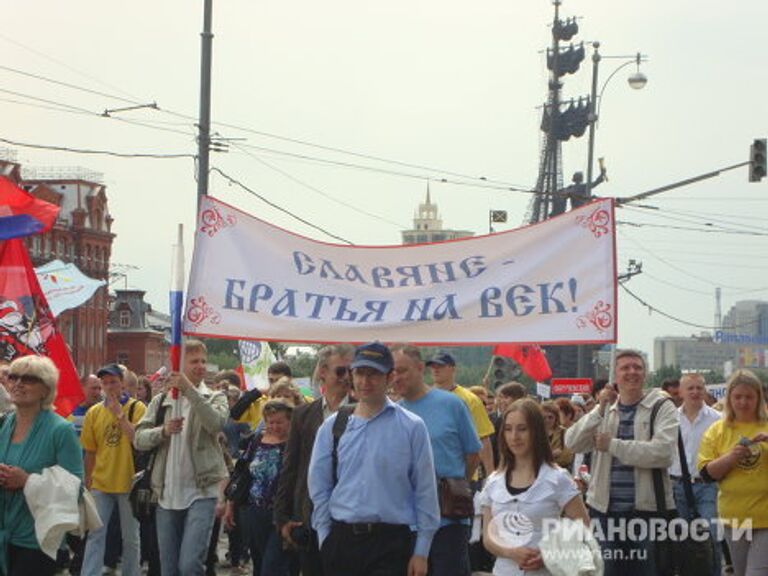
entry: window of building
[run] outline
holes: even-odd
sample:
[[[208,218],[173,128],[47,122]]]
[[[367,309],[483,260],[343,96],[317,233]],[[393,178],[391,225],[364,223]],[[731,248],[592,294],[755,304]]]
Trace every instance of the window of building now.
[[[121,328],[126,328],[130,327],[131,315],[130,310],[121,310],[119,314],[119,324]]]

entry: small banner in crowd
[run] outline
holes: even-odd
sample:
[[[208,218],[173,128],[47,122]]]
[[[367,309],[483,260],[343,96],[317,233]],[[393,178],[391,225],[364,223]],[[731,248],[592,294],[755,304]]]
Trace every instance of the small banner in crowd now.
[[[105,281],[93,279],[85,275],[72,263],[65,263],[60,260],[54,260],[35,269],[39,282],[53,315],[57,317],[63,312],[70,309],[76,308],[89,300],[100,286],[106,285]]]
[[[266,391],[269,387],[268,374],[268,367],[277,360],[271,348],[267,342],[240,340],[238,345],[241,362],[242,376],[245,388],[249,390],[256,388],[262,391]]]
[[[351,246],[330,244],[311,240],[274,226],[209,196],[202,198],[185,310],[184,333],[204,337],[308,342],[359,342],[373,340],[439,345],[515,343],[564,344],[615,342],[616,324],[615,220],[612,199],[601,199],[548,221],[503,233],[431,244],[387,246]]]

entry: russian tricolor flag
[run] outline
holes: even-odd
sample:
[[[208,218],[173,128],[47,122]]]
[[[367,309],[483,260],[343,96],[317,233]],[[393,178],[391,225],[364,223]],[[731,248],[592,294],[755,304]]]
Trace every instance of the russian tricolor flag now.
[[[183,224],[178,224],[178,236],[177,243],[173,245],[170,293],[171,341],[170,351],[171,367],[172,371],[180,371],[181,367],[182,322],[183,314],[184,268]]]
[[[46,232],[53,226],[59,212],[59,207],[55,205],[38,199],[16,185],[6,177],[0,176],[0,240],[6,240]]]

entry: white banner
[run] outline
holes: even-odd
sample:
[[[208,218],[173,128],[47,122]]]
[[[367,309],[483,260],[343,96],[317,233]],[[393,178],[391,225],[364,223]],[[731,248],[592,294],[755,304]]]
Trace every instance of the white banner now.
[[[42,290],[45,295],[52,313],[56,317],[66,310],[78,307],[88,301],[99,287],[107,283],[101,280],[96,280],[84,275],[74,264],[67,264],[60,260],[55,260],[34,269]]]
[[[246,389],[250,390],[256,387],[263,392],[269,390],[268,373],[268,367],[277,360],[271,348],[267,342],[240,340],[238,346]]]
[[[551,398],[551,390],[550,386],[545,383],[536,382],[536,393],[540,398],[547,399]]]
[[[200,336],[302,342],[361,342],[377,339],[387,342],[405,341],[418,344],[464,344],[531,343],[550,344],[615,342],[616,316],[615,223],[612,199],[600,200],[542,223],[503,233],[433,244],[398,246],[345,246],[314,241],[276,227],[210,197],[202,198],[186,305],[184,333]]]

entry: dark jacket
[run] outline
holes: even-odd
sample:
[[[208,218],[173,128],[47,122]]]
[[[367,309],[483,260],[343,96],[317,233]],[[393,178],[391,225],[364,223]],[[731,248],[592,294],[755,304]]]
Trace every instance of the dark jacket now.
[[[310,527],[312,506],[308,491],[308,472],[313,446],[317,432],[323,422],[323,399],[319,398],[311,403],[300,406],[293,413],[290,433],[283,457],[283,461],[274,504],[274,521],[280,527],[290,520],[303,522],[305,526]]]

